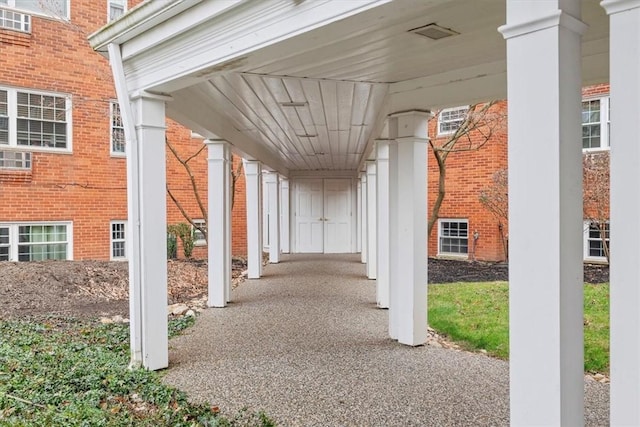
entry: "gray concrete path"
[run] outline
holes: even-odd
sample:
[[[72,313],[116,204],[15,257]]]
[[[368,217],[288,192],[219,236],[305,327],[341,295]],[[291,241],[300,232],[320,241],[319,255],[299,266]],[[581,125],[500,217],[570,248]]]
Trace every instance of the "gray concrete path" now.
[[[165,382],[186,391],[194,401],[218,405],[224,414],[233,414],[245,406],[254,411],[263,410],[283,426],[485,426],[508,425],[508,363],[484,355],[427,346],[412,348],[400,345],[387,337],[387,310],[377,309],[375,305],[375,281],[366,280],[358,255],[287,255],[279,265],[267,265],[263,279],[243,282],[232,294],[233,301],[228,308],[204,310],[192,328],[170,342],[170,367],[166,373]],[[608,426],[608,386],[592,381],[586,381],[586,426]],[[541,374],[545,376],[544,367],[537,366]]]

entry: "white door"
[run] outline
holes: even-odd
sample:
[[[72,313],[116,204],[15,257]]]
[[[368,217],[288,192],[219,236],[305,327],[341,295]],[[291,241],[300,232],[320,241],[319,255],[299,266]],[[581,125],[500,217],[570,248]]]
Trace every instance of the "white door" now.
[[[351,181],[348,179],[324,179],[324,233],[325,253],[346,253],[351,252]]]
[[[322,253],[324,250],[323,237],[324,232],[323,209],[323,183],[322,179],[306,179],[297,181],[296,210],[296,234],[297,252],[306,253]]]
[[[351,226],[351,179],[301,179],[297,181],[295,201],[296,205],[295,229],[296,239],[296,251],[300,253],[347,253],[351,252],[352,231]]]

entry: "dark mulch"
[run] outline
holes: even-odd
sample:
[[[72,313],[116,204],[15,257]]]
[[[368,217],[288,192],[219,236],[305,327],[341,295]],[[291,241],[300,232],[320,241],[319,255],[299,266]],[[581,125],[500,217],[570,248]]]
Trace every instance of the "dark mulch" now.
[[[504,263],[477,262],[460,260],[442,259],[430,258],[428,264],[428,273],[429,283],[481,282],[498,281],[508,281],[508,265]],[[584,281],[588,283],[604,283],[609,281],[609,267],[605,265],[584,264]]]

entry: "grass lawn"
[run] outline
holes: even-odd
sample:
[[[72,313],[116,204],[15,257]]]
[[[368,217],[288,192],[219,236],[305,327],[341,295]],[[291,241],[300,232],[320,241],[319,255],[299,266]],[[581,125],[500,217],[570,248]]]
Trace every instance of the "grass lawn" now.
[[[508,359],[508,285],[504,281],[494,283],[429,284],[429,323],[431,327],[468,349],[485,349],[489,354],[504,359]],[[607,374],[609,370],[609,284],[594,285],[586,284],[584,290],[584,327],[585,357],[584,368],[585,372]]]
[[[43,322],[15,321],[0,321],[0,426],[234,426],[272,426],[272,422],[264,415],[242,412],[232,419],[223,418],[213,409],[205,405],[193,405],[188,402],[184,393],[162,384],[160,374],[140,369],[129,369],[128,325],[118,324],[101,325],[94,322],[53,318]],[[186,317],[170,322],[170,333],[175,334],[192,323],[194,318]]]

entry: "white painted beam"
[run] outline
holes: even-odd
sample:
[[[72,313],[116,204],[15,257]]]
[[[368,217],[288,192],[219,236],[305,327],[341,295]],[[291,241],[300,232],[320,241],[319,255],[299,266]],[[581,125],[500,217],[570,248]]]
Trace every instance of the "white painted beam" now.
[[[389,268],[389,260],[390,254],[389,239],[390,235],[389,224],[389,140],[379,139],[376,143],[377,156],[376,157],[376,187],[377,192],[376,196],[377,210],[377,229],[376,233],[377,237],[377,305],[381,308],[389,308],[389,287],[390,283]]]
[[[640,247],[638,243],[640,236],[640,193],[637,189],[640,182],[640,148],[638,144],[640,108],[640,1],[607,0],[601,3],[610,16],[611,132],[611,169],[610,173],[611,221],[611,240],[615,246],[611,254],[610,287],[610,320],[611,426],[640,425],[640,304],[640,270],[638,262],[640,258]]]
[[[290,253],[290,197],[289,180],[286,178],[281,178],[280,181],[281,213],[280,235],[281,251],[284,253]]]
[[[430,114],[421,110],[391,115],[389,119],[389,136],[396,141],[394,149],[390,151],[389,165],[394,165],[392,168],[394,188],[390,188],[390,193],[395,195],[389,199],[395,206],[391,208],[390,215],[394,222],[392,229],[395,239],[392,246],[396,256],[392,260],[394,275],[391,279],[391,288],[395,294],[391,297],[394,313],[390,315],[390,335],[396,335],[399,342],[406,345],[415,346],[425,344],[427,337],[427,141],[427,125]]]
[[[517,0],[507,0],[507,24],[499,29],[507,41],[508,86],[509,170],[509,211],[510,399],[511,425],[554,425],[579,426],[584,424],[583,379],[583,313],[581,111],[581,35],[586,27],[580,20],[580,0],[559,0],[540,2],[524,2]],[[545,106],[542,110],[532,103],[532,99],[545,99]],[[545,366],[545,376],[531,366]]]
[[[361,263],[367,263],[368,257],[368,227],[367,223],[368,213],[368,206],[369,208],[367,197],[368,186],[367,183],[367,175],[365,171],[360,174],[361,188],[361,203],[362,207],[361,224],[361,242],[362,246],[361,251]]]
[[[375,161],[367,161],[366,165],[367,183],[367,268],[367,275],[368,279],[376,279],[377,275],[377,240],[376,236],[377,220],[377,213],[376,190],[377,186],[376,175],[376,165]]]
[[[247,258],[248,266],[247,277],[250,279],[257,279],[261,277],[262,273],[262,258],[263,244],[262,239],[263,235],[262,228],[262,167],[259,161],[243,160],[244,165],[246,189],[247,241]]]
[[[225,307],[230,299],[231,277],[231,251],[230,230],[231,226],[230,183],[230,146],[225,140],[204,140],[208,150],[208,266],[208,307]]]
[[[280,214],[279,181],[279,177],[276,172],[265,174],[265,179],[266,191],[268,196],[269,216],[268,220],[269,242],[269,263],[278,263],[280,256]]]

